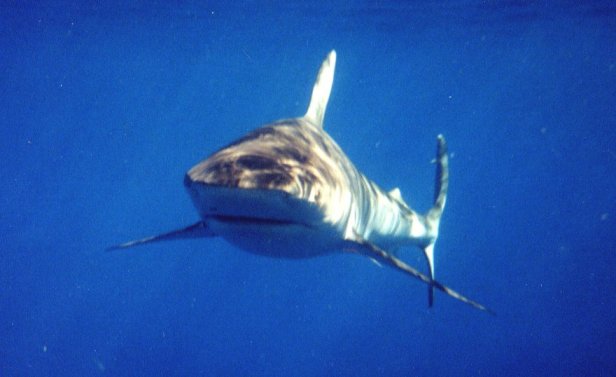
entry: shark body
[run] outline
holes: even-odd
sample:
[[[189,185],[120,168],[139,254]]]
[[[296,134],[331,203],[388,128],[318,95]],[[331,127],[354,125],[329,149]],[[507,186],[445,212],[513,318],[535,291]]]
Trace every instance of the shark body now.
[[[280,120],[257,129],[218,151],[189,170],[185,177],[184,184],[200,216],[200,220],[194,224],[182,229],[117,245],[109,249],[119,249],[165,240],[206,237],[221,237],[245,251],[278,258],[308,258],[341,251],[360,254],[404,272],[428,284],[429,306],[433,301],[433,289],[437,288],[447,294],[480,310],[489,311],[482,305],[461,295],[434,279],[434,245],[437,239],[440,220],[445,204],[448,185],[448,157],[444,136],[438,135],[436,160],[437,172],[434,205],[426,215],[419,214],[409,207],[397,188],[387,193],[360,172],[336,143],[323,129],[323,121],[333,82],[336,59],[336,51],[331,51],[323,62],[315,83],[309,108],[303,117]],[[422,248],[427,260],[428,274],[423,274],[396,257],[390,252],[408,244]]]

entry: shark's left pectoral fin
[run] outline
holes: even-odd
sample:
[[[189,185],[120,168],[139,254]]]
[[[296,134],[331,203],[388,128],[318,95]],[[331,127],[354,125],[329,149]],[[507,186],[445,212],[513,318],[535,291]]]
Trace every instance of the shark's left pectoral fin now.
[[[346,240],[343,249],[348,252],[354,252],[366,256],[383,264],[386,264],[399,270],[445,293],[450,296],[475,308],[489,313],[493,315],[496,313],[475,301],[468,298],[439,282],[422,273],[389,253],[370,242],[362,239],[356,240]]]
[[[161,241],[196,238],[209,237],[216,236],[209,231],[205,222],[201,221],[187,227],[161,234],[127,242],[117,245],[109,247],[105,250],[109,251],[128,248],[132,247]]]

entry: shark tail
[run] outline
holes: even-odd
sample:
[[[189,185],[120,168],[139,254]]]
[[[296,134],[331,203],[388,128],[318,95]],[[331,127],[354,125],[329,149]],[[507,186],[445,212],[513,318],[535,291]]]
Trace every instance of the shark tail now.
[[[430,278],[434,279],[435,275],[434,270],[434,246],[437,239],[441,216],[444,210],[447,195],[449,178],[447,145],[443,135],[439,134],[437,138],[436,169],[434,201],[433,207],[429,210],[426,216],[426,220],[428,227],[433,235],[433,241],[423,249],[428,263],[430,274]],[[433,306],[434,286],[429,284],[428,291],[428,296],[429,306]]]

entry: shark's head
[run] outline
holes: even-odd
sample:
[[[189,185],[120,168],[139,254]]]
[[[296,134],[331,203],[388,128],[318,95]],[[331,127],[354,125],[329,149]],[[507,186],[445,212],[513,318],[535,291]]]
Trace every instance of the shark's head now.
[[[342,186],[346,178],[337,166],[343,153],[334,141],[321,129],[316,127],[304,118],[297,118],[279,121],[257,129],[212,155],[189,170],[186,175],[184,183],[202,216],[206,216],[216,211],[210,211],[210,205],[217,211],[228,211],[227,204],[232,205],[219,197],[213,198],[210,194],[215,188],[220,192],[232,190],[235,198],[238,191],[259,191],[263,196],[278,197],[283,194],[287,197],[313,204],[326,214],[331,205],[331,198],[343,191]],[[225,202],[223,210],[219,202]],[[247,207],[246,211],[253,212]]]
[[[316,160],[313,149],[307,142],[306,138],[297,138],[296,135],[303,133],[297,120],[288,120],[275,123],[255,130],[228,146],[214,153],[210,157],[196,165],[187,172],[185,182],[187,187],[197,184],[243,189],[279,190],[298,197],[316,178],[308,167],[314,165]]]

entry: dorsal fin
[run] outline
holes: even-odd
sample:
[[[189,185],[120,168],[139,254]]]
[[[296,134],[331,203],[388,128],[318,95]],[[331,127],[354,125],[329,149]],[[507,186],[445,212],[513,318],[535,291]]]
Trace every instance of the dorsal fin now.
[[[397,187],[396,187],[391,190],[390,190],[388,194],[392,197],[400,201],[403,201],[400,189]]]
[[[319,127],[323,128],[323,121],[333,82],[336,60],[336,54],[335,50],[332,50],[323,62],[320,69],[315,82],[309,107],[304,117],[313,124]]]

